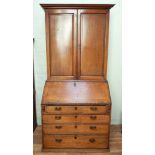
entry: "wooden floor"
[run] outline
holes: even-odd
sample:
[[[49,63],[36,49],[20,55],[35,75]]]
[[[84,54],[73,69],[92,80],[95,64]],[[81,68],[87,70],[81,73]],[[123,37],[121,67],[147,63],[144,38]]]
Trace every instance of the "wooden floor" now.
[[[33,139],[33,149],[34,155],[121,155],[122,153],[122,141],[121,126],[119,125],[113,125],[111,126],[110,143],[110,152],[102,153],[92,152],[94,153],[87,153],[83,152],[79,153],[75,152],[61,152],[57,153],[43,152],[41,151],[42,147],[41,140],[42,139],[41,134],[41,126],[38,126],[34,132]]]

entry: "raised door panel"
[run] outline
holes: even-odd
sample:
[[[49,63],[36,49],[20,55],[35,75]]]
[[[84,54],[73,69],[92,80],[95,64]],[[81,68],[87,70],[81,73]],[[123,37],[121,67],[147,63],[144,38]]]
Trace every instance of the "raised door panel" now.
[[[46,15],[47,37],[47,44],[48,48],[47,49],[48,69],[48,79],[54,80],[57,79],[57,80],[62,79],[75,79],[76,73],[76,67],[75,69],[76,63],[76,39],[76,25],[77,23],[76,18],[77,10],[65,9],[54,9],[47,11]]]
[[[84,9],[80,9],[82,10],[78,10],[78,21],[79,19],[78,28],[79,31],[78,36],[79,51],[78,60],[78,73],[79,79],[94,79],[98,80],[101,79],[105,79],[105,77],[106,71],[104,70],[106,66],[106,60],[107,58],[105,54],[106,46],[106,33],[107,11],[105,10],[100,10]]]

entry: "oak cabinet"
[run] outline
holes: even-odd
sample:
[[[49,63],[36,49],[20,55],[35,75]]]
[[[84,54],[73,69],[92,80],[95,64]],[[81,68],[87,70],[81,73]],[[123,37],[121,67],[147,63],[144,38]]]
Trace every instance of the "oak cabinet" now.
[[[47,79],[44,88],[42,102],[42,120],[43,150],[64,149],[109,149],[109,136],[111,113],[111,103],[110,92],[107,79],[108,40],[109,22],[109,10],[114,5],[76,4],[41,4],[41,5],[45,11],[46,33],[46,44],[47,66]]]

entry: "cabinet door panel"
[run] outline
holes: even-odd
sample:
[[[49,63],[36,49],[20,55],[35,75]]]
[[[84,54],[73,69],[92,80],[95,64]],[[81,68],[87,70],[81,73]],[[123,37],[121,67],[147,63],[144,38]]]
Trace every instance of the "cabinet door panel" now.
[[[83,9],[78,11],[78,18],[79,22],[78,25],[78,29],[80,33],[78,33],[79,52],[78,61],[78,75],[80,79],[94,79],[98,80],[104,78],[104,63],[106,62],[105,51],[105,46],[106,26],[106,11],[104,10],[87,10],[89,9],[83,10]]]
[[[77,10],[68,10],[70,11],[63,9],[53,9],[53,10],[47,13],[47,24],[48,28],[47,30],[49,35],[47,40],[49,40],[48,45],[48,49],[47,51],[49,64],[48,62],[48,79],[75,79],[76,67],[75,69],[76,61],[76,23],[77,25],[76,16]]]

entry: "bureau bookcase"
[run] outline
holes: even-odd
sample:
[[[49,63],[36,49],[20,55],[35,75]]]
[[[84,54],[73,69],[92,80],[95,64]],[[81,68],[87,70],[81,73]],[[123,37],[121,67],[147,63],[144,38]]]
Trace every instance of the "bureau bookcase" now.
[[[41,5],[45,11],[46,33],[46,44],[47,66],[47,79],[44,88],[42,100],[42,142],[44,151],[50,151],[60,149],[100,149],[109,150],[109,135],[111,115],[111,104],[110,91],[108,86],[107,75],[108,44],[109,22],[109,10],[113,5],[77,4],[41,4]]]

